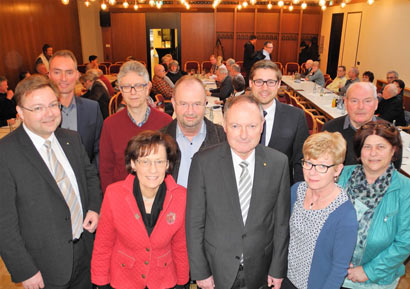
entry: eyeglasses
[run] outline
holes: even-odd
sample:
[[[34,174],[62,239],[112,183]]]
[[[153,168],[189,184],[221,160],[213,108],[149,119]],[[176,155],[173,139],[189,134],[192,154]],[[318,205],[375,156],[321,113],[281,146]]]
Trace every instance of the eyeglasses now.
[[[183,109],[189,109],[187,108],[192,107],[193,110],[201,108],[205,106],[205,103],[199,102],[192,103],[182,102],[175,102],[177,103],[175,104]]]
[[[390,123],[370,123],[362,125],[360,129],[362,130],[365,129],[377,129],[375,128],[389,129],[393,131],[395,130],[395,126]]]
[[[124,93],[129,93],[134,89],[136,93],[137,92],[141,91],[145,89],[146,86],[147,88],[148,83],[142,84],[138,84],[140,83],[132,85],[126,85],[120,86],[121,91]]]
[[[303,160],[301,160],[301,162],[303,169],[310,170],[314,167],[315,167],[316,172],[321,173],[327,173],[328,169],[336,165],[336,164],[331,165],[317,164],[313,164],[310,162]]]
[[[265,83],[268,87],[272,87],[276,86],[279,81],[277,80],[270,79],[265,81],[261,79],[255,79],[257,80],[252,80],[252,81],[256,87],[262,87]]]
[[[43,106],[39,105],[35,106],[32,108],[28,108],[21,106],[20,107],[26,110],[37,114],[41,114],[45,112],[47,109],[54,110],[61,110],[62,105],[60,103],[56,102],[55,103],[51,103],[51,104],[47,106]]]
[[[137,159],[138,164],[145,168],[148,168],[152,166],[152,164],[156,164],[154,165],[158,168],[163,168],[168,164],[168,160],[157,160],[141,159]]]

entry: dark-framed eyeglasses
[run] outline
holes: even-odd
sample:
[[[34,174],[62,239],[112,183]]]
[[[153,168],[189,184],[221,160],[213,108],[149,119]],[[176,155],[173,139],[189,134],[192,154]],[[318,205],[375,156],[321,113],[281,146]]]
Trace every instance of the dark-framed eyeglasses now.
[[[49,109],[52,110],[61,110],[62,106],[59,102],[54,102],[47,106],[45,106],[37,105],[31,108],[28,108],[20,105],[21,108],[26,110],[37,114],[41,114],[45,112],[45,111]]]
[[[123,93],[129,93],[134,89],[135,92],[139,92],[143,90],[147,87],[148,83],[142,83],[144,84],[136,83],[138,84],[130,85],[121,85],[120,88]]]
[[[265,84],[269,87],[275,87],[279,81],[280,80],[275,80],[271,79],[264,81],[266,80],[259,79],[255,79],[257,80],[252,80],[252,81],[256,87],[261,87]]]
[[[316,172],[321,173],[327,173],[328,169],[332,167],[336,166],[336,164],[331,165],[319,164],[314,164],[308,161],[302,159],[301,162],[303,169],[310,170],[314,167],[316,171]]]

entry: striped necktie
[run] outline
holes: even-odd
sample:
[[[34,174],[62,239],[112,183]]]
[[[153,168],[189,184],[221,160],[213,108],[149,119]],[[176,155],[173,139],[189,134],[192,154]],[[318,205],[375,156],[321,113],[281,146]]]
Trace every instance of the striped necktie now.
[[[44,144],[46,148],[51,172],[69,208],[71,216],[71,220],[73,239],[79,239],[83,230],[82,226],[83,220],[83,213],[78,199],[76,195],[72,185],[63,167],[57,159],[55,154],[51,146],[51,141],[46,140]]]
[[[239,197],[242,215],[244,226],[246,223],[247,216],[248,214],[249,208],[252,192],[252,182],[250,174],[248,170],[248,166],[249,164],[245,161],[243,161],[239,164],[242,169],[240,176],[238,192],[239,192]]]

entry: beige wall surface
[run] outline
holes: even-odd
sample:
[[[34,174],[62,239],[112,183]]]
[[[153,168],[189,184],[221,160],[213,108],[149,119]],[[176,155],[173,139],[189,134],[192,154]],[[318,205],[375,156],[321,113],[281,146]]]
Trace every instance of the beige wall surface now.
[[[340,52],[339,57],[339,64],[344,66],[344,63],[340,63],[343,52],[343,45],[350,45],[344,42],[347,14],[349,12],[357,12],[362,11],[362,18],[357,61],[361,62],[358,66],[361,74],[368,69],[375,74],[375,79],[385,79],[387,70],[396,70],[399,74],[401,79],[406,82],[406,87],[410,87],[410,0],[376,0],[373,5],[368,5],[367,3],[347,4],[345,8],[341,8],[340,5],[333,7],[329,7],[323,13],[322,26],[321,33],[324,37],[324,48],[321,57],[321,70],[326,72],[332,18],[332,14],[337,13],[344,13],[344,19]]]
[[[88,57],[91,55],[97,55],[99,62],[104,62],[103,51],[103,46],[102,35],[99,17],[100,5],[89,5],[91,6],[86,8],[83,1],[77,1],[79,20],[80,32],[82,47],[82,52],[83,60],[80,59],[78,60],[79,64],[89,62]]]

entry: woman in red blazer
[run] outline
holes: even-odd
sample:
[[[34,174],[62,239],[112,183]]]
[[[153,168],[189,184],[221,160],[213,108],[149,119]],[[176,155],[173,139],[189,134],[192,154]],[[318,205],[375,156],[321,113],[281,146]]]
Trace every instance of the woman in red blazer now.
[[[130,173],[125,180],[110,185],[106,190],[100,214],[100,218],[95,240],[91,266],[91,272],[92,282],[102,288],[134,289],[145,288],[151,289],[180,288],[189,281],[189,269],[186,245],[185,228],[185,217],[186,189],[176,183],[170,174],[176,157],[176,144],[171,136],[155,131],[145,131],[134,137],[129,142],[125,153],[126,165],[127,169]]]

